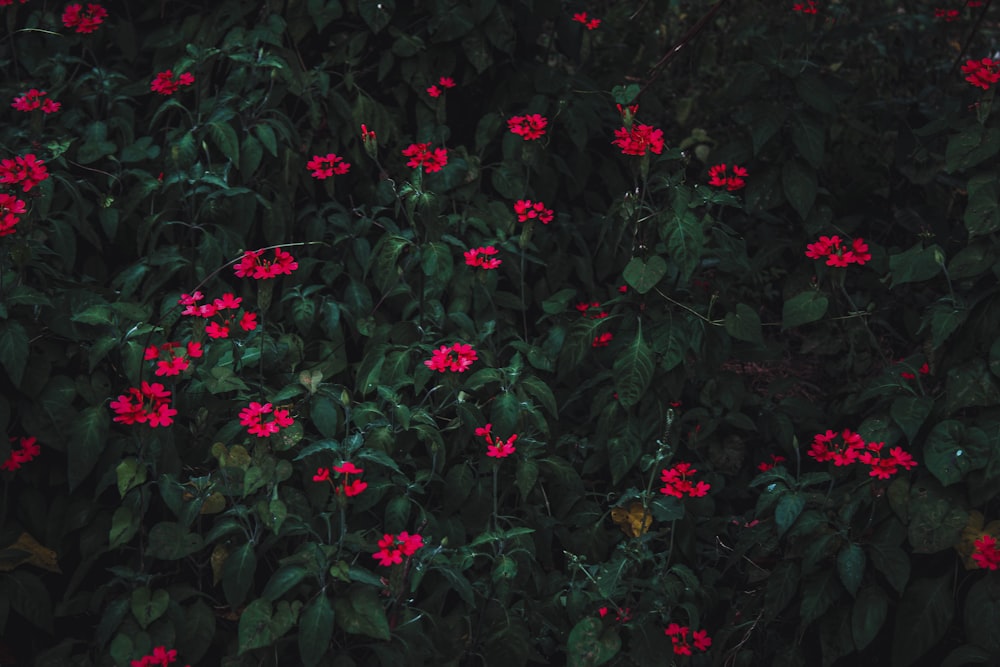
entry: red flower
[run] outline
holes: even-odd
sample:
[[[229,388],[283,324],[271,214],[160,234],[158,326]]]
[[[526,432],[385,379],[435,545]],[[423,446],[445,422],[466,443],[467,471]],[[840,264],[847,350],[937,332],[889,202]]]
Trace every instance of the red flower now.
[[[574,13],[572,19],[573,21],[581,23],[589,30],[593,30],[599,27],[601,22],[600,19],[593,18],[589,18],[585,12]]]
[[[514,210],[518,217],[518,222],[525,222],[536,218],[544,224],[547,224],[553,220],[554,212],[550,209],[545,208],[544,202],[533,202],[530,200],[518,200],[514,205]]]
[[[815,0],[806,0],[806,3],[796,3],[792,6],[793,11],[799,12],[803,14],[817,14],[818,10],[816,5]]]
[[[250,277],[257,280],[274,278],[280,275],[290,275],[299,266],[291,254],[284,251],[280,248],[275,248],[275,255],[273,260],[261,259],[264,250],[246,251],[240,261],[234,266],[235,274],[239,277]]]
[[[363,143],[367,145],[370,142],[376,141],[376,134],[374,130],[369,130],[364,123],[361,126],[362,135],[362,139]]]
[[[22,464],[29,462],[39,455],[41,450],[35,437],[29,436],[19,438],[11,437],[9,440],[11,444],[17,442],[18,446],[16,449],[12,445],[11,452],[6,461],[0,464],[0,470],[14,471],[20,468]]]
[[[934,8],[934,18],[943,20],[946,22],[954,22],[960,17],[960,11],[956,9],[952,9]]]
[[[839,434],[829,429],[823,434],[815,434],[813,442],[807,454],[819,462],[832,461],[836,467],[846,466],[858,460],[860,455],[865,450],[865,444],[860,435],[847,429]]]
[[[498,268],[502,264],[502,260],[492,257],[499,252],[494,246],[481,247],[470,249],[464,253],[465,263],[470,266],[476,267],[480,267],[485,270],[490,270]]]
[[[189,358],[202,357],[201,343],[190,342],[183,349],[178,342],[168,342],[158,346],[150,346],[146,348],[144,356],[145,360],[157,360],[155,376],[174,376],[178,375],[190,366]]]
[[[624,155],[644,156],[648,150],[656,154],[661,154],[665,146],[662,130],[648,125],[638,124],[629,128],[623,127],[614,131],[615,139],[612,143],[620,147]]]
[[[70,28],[75,28],[76,33],[90,33],[96,31],[99,25],[103,22],[107,15],[107,10],[99,4],[88,3],[85,11],[81,4],[75,3],[67,6],[64,10],[62,17],[62,21],[65,27]]]
[[[318,179],[323,179],[337,175],[347,174],[351,165],[335,154],[330,153],[325,156],[316,155],[307,164],[307,168],[312,170],[311,176]]]
[[[22,156],[0,160],[0,183],[11,184],[23,184],[22,189],[25,193],[49,177],[43,161],[37,159],[33,153]]]
[[[511,435],[506,441],[501,438],[493,436],[490,432],[492,424],[488,423],[483,427],[475,428],[475,434],[484,438],[487,444],[487,456],[495,458],[504,458],[512,454],[516,451],[514,444],[518,437],[516,434]]]
[[[313,482],[321,482],[329,480],[330,476],[330,469],[326,468],[320,467],[312,478]]]
[[[704,497],[710,489],[710,485],[703,481],[699,481],[695,484],[688,478],[698,471],[687,462],[676,463],[672,468],[662,470],[661,479],[664,483],[664,487],[659,491],[663,494],[680,498],[686,495],[693,497]]]
[[[145,656],[139,660],[134,660],[130,661],[130,667],[168,667],[177,660],[177,651],[174,649],[167,650],[162,646],[154,648],[152,654]]]
[[[373,558],[379,561],[380,566],[390,567],[394,564],[402,563],[404,555],[409,558],[424,545],[422,536],[418,534],[411,535],[404,531],[396,535],[386,534],[377,542],[380,549],[373,554]]]
[[[899,467],[909,470],[916,467],[917,463],[910,454],[897,447],[891,448],[887,454],[883,453],[884,443],[867,443],[867,450],[859,454],[858,462],[871,466],[870,476],[885,480],[897,473]]]
[[[777,465],[785,461],[786,457],[779,455],[774,455],[770,455],[771,461],[769,462],[762,462],[758,464],[757,469],[762,472],[765,472],[772,469]]]
[[[691,629],[687,626],[682,626],[672,621],[663,632],[672,639],[674,653],[678,655],[687,655],[689,656],[693,654],[691,645],[688,641],[688,634]],[[705,630],[700,630],[692,633],[692,637],[694,641],[694,648],[702,652],[706,651],[711,645],[712,641]]]
[[[156,74],[150,85],[151,91],[167,96],[174,94],[181,86],[190,86],[194,81],[194,76],[189,73],[183,73],[175,78],[171,69]]]
[[[608,317],[609,313],[601,309],[601,305],[600,302],[595,301],[589,303],[583,302],[577,303],[575,307],[585,318],[592,319],[603,319]]]
[[[49,99],[42,99],[47,95],[46,91],[40,91],[36,89],[31,89],[19,97],[14,98],[11,106],[19,111],[28,112],[40,108],[45,114],[49,114],[58,111],[62,104]]]
[[[613,334],[609,332],[605,332],[593,338],[591,345],[593,348],[602,347],[607,347],[613,338]]]
[[[139,388],[130,388],[127,394],[120,395],[116,400],[111,402],[110,406],[116,413],[114,421],[126,424],[145,423],[151,427],[168,426],[172,423],[172,417],[177,414],[176,410],[170,408],[169,399],[171,392],[165,390],[164,386],[159,383],[148,383],[143,381]]]
[[[849,264],[854,263],[862,265],[871,259],[869,248],[862,238],[858,238],[852,241],[850,248],[844,246],[839,236],[835,235],[831,237],[821,236],[817,242],[807,245],[806,257],[817,259],[827,257],[827,266],[845,267]]]
[[[446,148],[439,148],[430,150],[430,143],[412,144],[402,151],[403,156],[410,158],[406,165],[412,168],[417,168],[422,167],[428,173],[432,173],[440,171],[443,167],[447,165],[448,159]]]
[[[424,365],[432,370],[436,370],[443,373],[448,370],[452,372],[464,372],[479,358],[471,346],[456,342],[451,346],[443,346],[432,352],[432,358],[424,361]]]
[[[273,407],[271,403],[262,404],[255,401],[250,403],[248,407],[242,409],[239,415],[240,423],[248,428],[248,434],[263,438],[278,433],[282,428],[286,428],[294,424],[294,419],[289,416],[288,410]],[[273,415],[273,419],[265,422],[264,415]]]
[[[523,116],[513,116],[507,120],[508,125],[511,132],[520,136],[526,141],[541,138],[545,133],[545,128],[548,122],[546,118],[538,114],[530,114]]]
[[[439,98],[442,94],[442,90],[436,85],[432,85],[426,89],[426,91],[430,97],[435,98]]]
[[[709,170],[710,179],[708,184],[712,186],[723,187],[730,191],[734,191],[745,187],[745,178],[748,174],[746,169],[737,165],[733,165],[731,175],[727,175],[727,164],[720,164],[711,167]]]
[[[25,202],[12,195],[0,193],[0,237],[15,233],[15,225],[20,221],[19,214],[23,214],[26,210]]]
[[[354,474],[359,474],[363,473],[363,469],[357,468],[351,461],[346,461],[341,465],[337,466],[333,466],[333,470],[338,473],[347,475]]]
[[[986,57],[979,61],[973,60],[967,60],[966,64],[962,66],[961,71],[967,75],[965,80],[971,84],[986,90],[993,84],[1000,80],[1000,64],[990,58]]]
[[[997,570],[1000,566],[1000,551],[995,538],[988,534],[984,534],[974,542],[974,551],[971,555],[972,560],[982,569]]]
[[[455,87],[456,83],[452,77],[440,77],[438,84],[444,89],[449,89]]]

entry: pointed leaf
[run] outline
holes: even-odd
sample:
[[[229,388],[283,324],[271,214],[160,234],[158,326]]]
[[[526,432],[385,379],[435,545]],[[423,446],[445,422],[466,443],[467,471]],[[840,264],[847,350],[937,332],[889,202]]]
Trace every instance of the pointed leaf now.
[[[308,603],[300,616],[298,642],[301,659],[305,667],[312,667],[320,662],[328,649],[332,637],[334,620],[334,609],[327,595],[321,592],[318,596]]]
[[[950,572],[938,578],[928,578],[916,580],[906,589],[896,610],[895,632],[892,639],[891,660],[892,667],[907,667],[923,656],[942,639],[950,626],[954,615],[954,603],[952,586],[953,574]]]
[[[640,325],[632,342],[628,346],[621,350],[613,365],[613,370],[615,377],[615,385],[620,403],[625,407],[630,407],[638,403],[647,390],[652,379],[655,366],[653,352],[645,343],[642,336],[642,329]]]

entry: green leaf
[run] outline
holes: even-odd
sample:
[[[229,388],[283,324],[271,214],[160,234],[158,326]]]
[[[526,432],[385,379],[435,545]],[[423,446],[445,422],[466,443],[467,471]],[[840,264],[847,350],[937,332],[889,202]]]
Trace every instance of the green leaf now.
[[[764,610],[769,618],[777,618],[792,600],[798,591],[801,575],[801,570],[798,562],[793,560],[782,560],[777,563],[766,580],[764,603]]]
[[[819,169],[822,165],[824,154],[825,128],[824,124],[816,118],[814,114],[799,111],[794,113],[791,120],[791,135],[793,143],[801,156],[813,167]]]
[[[976,123],[969,125],[959,133],[950,137],[945,151],[945,172],[964,171],[996,155],[1000,150],[1000,129],[980,125]]]
[[[235,131],[232,126],[225,122],[211,122],[208,125],[210,135],[213,141],[223,154],[230,160],[237,165],[240,163],[239,148],[239,141]]]
[[[310,419],[317,430],[326,438],[334,438],[338,433],[340,418],[340,408],[335,400],[330,396],[323,394],[319,394],[313,396],[310,400]]]
[[[994,658],[994,654],[978,646],[970,644],[965,644],[954,649],[947,655],[941,665],[941,667],[963,667],[970,664],[983,664],[988,663]]]
[[[521,378],[518,386],[523,389],[534,398],[554,417],[558,417],[558,413],[556,400],[551,388],[542,380],[534,376],[529,375]]]
[[[423,272],[426,276],[434,278],[442,283],[447,283],[453,275],[454,264],[452,253],[445,244],[438,242],[431,242],[421,246],[421,264]]]
[[[959,366],[950,368],[947,375],[945,397],[945,413],[952,414],[964,408],[975,407],[991,407],[1000,404],[1000,390],[997,386],[995,378],[990,374],[986,363],[983,359],[975,358]]]
[[[493,425],[493,432],[499,437],[507,438],[518,431],[519,422],[521,414],[521,404],[514,392],[503,392],[493,402],[490,415],[490,421]]]
[[[240,616],[238,631],[238,653],[242,654],[249,650],[271,646],[294,626],[302,602],[296,601],[290,604],[286,601],[281,601],[273,610],[270,602],[263,599],[255,599],[247,605]]]
[[[935,401],[931,398],[920,396],[906,396],[894,399],[890,408],[890,415],[903,431],[909,442],[913,443],[919,430],[931,412]]]
[[[852,634],[855,647],[860,651],[867,647],[878,634],[885,622],[888,608],[888,597],[879,586],[869,586],[860,590],[854,602],[851,619]]]
[[[989,572],[985,578],[973,583],[966,596],[964,608],[964,624],[967,640],[989,651],[995,655],[1000,654],[1000,633],[996,632],[1000,624],[1000,579],[995,572]]]
[[[10,608],[33,625],[45,631],[51,635],[53,631],[53,612],[51,596],[39,577],[22,569],[17,569],[6,574],[0,581],[0,597],[9,599]]]
[[[944,254],[940,246],[935,244],[925,249],[919,241],[908,250],[898,254],[891,255],[889,259],[891,278],[891,287],[895,287],[901,284],[924,281],[934,277],[939,273],[944,263]]]
[[[968,512],[962,509],[960,501],[938,485],[933,479],[926,479],[912,485],[908,507],[909,516],[908,539],[915,553],[936,553],[950,548],[956,543],[961,532],[968,522]]]
[[[725,331],[735,339],[762,344],[763,343],[760,318],[755,311],[743,303],[739,303],[733,311],[727,313],[724,319]]]
[[[307,568],[297,565],[287,565],[280,568],[274,572],[261,593],[261,597],[274,602],[304,579],[308,573]],[[272,503],[281,501],[274,500]]]
[[[842,590],[838,582],[837,576],[833,568],[821,568],[818,572],[804,579],[802,589],[802,601],[800,607],[801,627],[804,628],[824,614],[840,596]]]
[[[610,626],[605,629],[600,619],[592,616],[579,620],[569,634],[567,645],[568,667],[591,667],[603,664],[609,661],[617,655],[621,648],[621,641],[616,627]]]
[[[263,149],[261,143],[252,136],[246,135],[243,140],[239,150],[240,160],[239,164],[240,171],[244,178],[250,178],[260,165],[263,155]]]
[[[124,498],[127,492],[131,489],[144,483],[147,477],[147,468],[134,457],[125,457],[116,467],[116,473],[118,489],[121,497]]]
[[[946,420],[936,424],[928,435],[924,445],[924,460],[928,469],[945,487],[962,481],[969,472],[984,468],[989,461],[992,449],[987,434],[979,428],[966,426],[958,420]]]
[[[795,79],[795,86],[797,94],[802,100],[815,109],[825,114],[832,114],[836,112],[836,104],[832,94],[824,81],[817,75],[812,72],[804,72]]]
[[[298,642],[301,659],[305,667],[312,667],[320,662],[325,654],[331,642],[334,622],[334,610],[329,598],[322,592],[306,605],[299,619],[299,629]]]
[[[976,236],[985,235],[1000,229],[1000,208],[998,204],[1000,200],[1000,184],[998,180],[999,176],[995,171],[983,174],[979,174],[970,178],[967,185],[968,200],[965,208],[964,223],[971,239]]]
[[[668,252],[673,262],[679,268],[682,280],[688,281],[700,263],[705,242],[705,236],[702,224],[692,212],[686,209],[675,212],[666,226],[665,237]],[[675,201],[674,205],[676,210],[678,205]]]
[[[570,300],[575,296],[577,290],[570,288],[566,288],[555,293],[546,298],[542,303],[542,311],[548,314],[559,314],[566,311]]]
[[[868,553],[874,567],[882,573],[897,592],[901,593],[909,580],[911,567],[909,556],[900,547],[877,544],[871,544]]]
[[[277,146],[277,140],[273,129],[265,123],[262,123],[254,126],[254,134],[266,150],[274,157],[278,157]]]
[[[19,322],[8,320],[0,323],[0,361],[14,385],[20,386],[23,378],[29,355],[29,338],[24,328]]]
[[[953,576],[950,572],[941,577],[920,579],[915,581],[906,589],[896,610],[896,622],[892,640],[891,659],[892,667],[907,667],[923,656],[942,639],[950,626],[954,613],[954,603],[952,586]]]
[[[795,493],[786,493],[779,501],[775,509],[775,520],[778,537],[782,536],[795,522],[801,513],[805,506],[805,500],[803,496]]]
[[[810,290],[796,295],[784,303],[782,315],[782,328],[788,329],[821,319],[826,313],[829,301],[827,297],[819,292]]]
[[[620,352],[613,365],[613,371],[615,378],[615,385],[620,403],[625,407],[636,405],[646,392],[652,379],[655,366],[652,350],[644,342],[640,323],[633,341]]]
[[[616,104],[624,106],[631,105],[641,91],[639,84],[629,84],[627,85],[617,85],[612,88],[611,93]]]
[[[337,623],[347,634],[364,635],[378,640],[389,641],[391,634],[384,608],[376,590],[370,587],[354,585],[349,588],[346,595],[342,594],[334,600],[335,617]]]
[[[160,522],[152,527],[149,533],[147,554],[152,557],[167,560],[177,560],[197,552],[202,546],[202,539],[200,535],[190,532],[181,524],[174,522]]]
[[[133,591],[131,598],[131,612],[144,630],[154,621],[161,617],[166,611],[170,602],[170,597],[167,591],[162,589],[152,591],[146,586]]]
[[[866,560],[863,549],[857,543],[848,543],[841,548],[837,557],[837,569],[842,584],[852,596],[857,594],[864,575]]]
[[[632,258],[622,273],[627,284],[641,294],[645,294],[655,286],[666,274],[667,268],[666,262],[660,257],[655,255],[644,261],[639,257]]]
[[[395,8],[395,4],[394,0],[358,0],[358,9],[361,16],[373,33],[377,33],[389,25]]]
[[[617,485],[633,467],[638,460],[642,453],[642,443],[632,428],[623,429],[622,435],[610,438],[607,443],[607,455],[613,484]]]
[[[223,565],[222,572],[222,585],[227,601],[232,608],[239,608],[243,603],[252,586],[256,569],[256,557],[253,543],[249,542],[243,544],[229,554]]]
[[[786,199],[802,219],[806,219],[817,196],[818,186],[816,171],[810,166],[798,159],[793,159],[784,163],[781,174],[783,191]]]
[[[70,490],[75,489],[91,471],[99,459],[107,443],[107,436],[110,420],[106,407],[102,405],[85,408],[73,422],[74,442],[67,449],[68,468],[67,474]]]
[[[114,549],[127,543],[135,536],[140,526],[140,517],[135,514],[131,507],[123,505],[116,508],[112,518],[111,526],[109,532],[109,549]]]

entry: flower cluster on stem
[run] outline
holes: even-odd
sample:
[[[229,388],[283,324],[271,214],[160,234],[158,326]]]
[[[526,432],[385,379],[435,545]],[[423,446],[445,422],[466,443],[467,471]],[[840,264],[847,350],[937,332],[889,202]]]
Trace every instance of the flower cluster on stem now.
[[[477,427],[475,430],[475,436],[483,437],[487,444],[487,456],[498,459],[508,457],[516,451],[514,444],[518,437],[518,434],[513,434],[506,440],[496,436],[491,433],[492,424],[488,423],[483,427]]]
[[[130,388],[126,394],[119,395],[117,399],[109,405],[116,414],[113,420],[127,425],[136,424],[146,424],[152,427],[168,426],[172,424],[173,418],[178,411],[170,407],[170,400],[171,392],[166,390],[162,384],[142,381],[140,387]]]
[[[871,260],[871,256],[868,245],[860,237],[853,240],[848,247],[839,236],[835,235],[831,237],[821,236],[818,241],[807,245],[806,256],[813,259],[819,259],[826,258],[826,265],[836,267],[845,267],[853,263],[862,265]]]
[[[155,360],[156,364],[155,376],[175,376],[190,368],[190,358],[200,358],[203,354],[201,343],[192,341],[183,346],[178,342],[166,342],[159,346],[153,345],[145,348],[144,359],[148,361]]]
[[[673,650],[676,655],[685,655],[689,656],[693,655],[693,649],[702,652],[706,652],[713,642],[705,630],[699,630],[691,632],[689,626],[684,626],[671,622],[663,632],[670,637],[673,645]],[[691,641],[688,640],[689,632],[691,636]]]
[[[272,403],[261,403],[254,401],[240,411],[239,420],[242,425],[246,426],[249,434],[262,438],[277,434],[281,429],[292,426],[294,422],[287,409],[274,408]],[[271,419],[266,419],[267,415],[271,415]]]
[[[41,109],[45,114],[50,114],[60,110],[62,104],[46,97],[48,92],[32,88],[20,96],[13,98],[12,107],[21,112],[30,112],[37,109]]]
[[[898,447],[886,448],[883,442],[874,442],[866,443],[860,435],[845,428],[840,434],[829,429],[824,433],[815,435],[807,454],[819,462],[830,462],[839,467],[859,463],[870,467],[869,476],[887,480],[901,468],[908,470],[916,467],[917,463],[910,454]]]
[[[328,481],[334,489],[335,493],[339,493],[343,492],[346,497],[351,497],[356,496],[363,492],[368,486],[367,482],[357,479],[351,480],[349,476],[362,474],[364,470],[355,466],[352,462],[348,461],[340,465],[332,466],[332,472],[343,476],[343,483],[339,486],[334,483],[331,477],[331,468],[320,467],[312,478],[314,482],[321,482]]]
[[[218,316],[218,319],[207,324],[205,330],[209,337],[216,339],[229,337],[231,326],[236,322],[243,331],[251,331],[257,328],[256,314],[245,310],[239,315],[239,309],[242,299],[231,293],[224,293],[222,297],[203,304],[198,303],[205,297],[199,290],[191,294],[183,294],[177,303],[186,306],[181,315],[200,317],[207,319]],[[226,311],[236,311],[231,314]]]
[[[279,248],[274,248],[274,258],[270,260],[263,257],[265,250],[247,250],[241,259],[234,267],[235,275],[239,277],[249,277],[257,280],[270,279],[282,275],[289,275],[298,268],[298,264],[291,254]]]
[[[22,464],[28,463],[40,454],[41,450],[35,437],[29,436],[18,438],[11,437],[12,448],[7,460],[0,464],[0,470],[13,471],[18,470]],[[14,443],[17,443],[17,448],[12,447]]]
[[[373,558],[379,561],[379,566],[390,567],[394,564],[399,564],[403,562],[404,557],[408,558],[412,556],[424,545],[422,536],[418,534],[411,535],[404,531],[396,535],[386,533],[378,542],[379,550],[373,554]]]
[[[444,373],[445,371],[458,372],[465,372],[478,358],[476,351],[469,345],[456,342],[450,346],[443,346],[433,351],[431,359],[425,360],[424,365],[431,369]]]
[[[691,464],[684,462],[679,462],[671,468],[662,470],[661,479],[665,486],[659,490],[663,494],[679,498],[686,496],[693,497],[702,497],[706,496],[711,487],[708,483],[700,480],[695,483],[690,478],[698,471]]]

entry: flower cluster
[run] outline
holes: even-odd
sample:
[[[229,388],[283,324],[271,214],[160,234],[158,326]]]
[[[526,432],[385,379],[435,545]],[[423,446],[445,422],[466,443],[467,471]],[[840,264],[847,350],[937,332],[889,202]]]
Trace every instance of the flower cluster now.
[[[765,461],[758,464],[757,469],[762,472],[765,472],[772,469],[779,464],[786,461],[786,457],[780,455],[776,455],[772,454],[770,457],[771,461],[769,462]]]
[[[794,3],[792,9],[793,11],[805,14],[813,15],[818,13],[818,9],[815,0],[806,0],[806,3]]]
[[[307,164],[307,168],[312,171],[311,176],[317,179],[323,179],[331,177],[335,175],[342,175],[348,173],[351,164],[346,162],[342,158],[333,153],[330,153],[325,156],[315,155]]]
[[[887,453],[883,442],[866,443],[860,435],[846,429],[839,434],[831,430],[815,435],[807,454],[819,462],[830,462],[839,467],[859,463],[870,467],[869,476],[885,480],[897,473],[900,467],[909,470],[918,465],[912,456],[898,447],[889,448]]]
[[[615,621],[621,623],[625,623],[633,619],[632,618],[631,610],[628,606],[623,608],[616,608]],[[605,606],[598,609],[598,615],[602,618],[606,618],[609,612],[608,607]]]
[[[85,10],[80,3],[74,3],[67,6],[64,10],[62,17],[63,25],[68,28],[75,28],[76,33],[89,33],[94,32],[107,16],[108,12],[103,6],[93,3],[88,3]]]
[[[144,360],[156,360],[155,376],[176,376],[189,368],[191,358],[200,358],[203,354],[200,342],[191,341],[184,346],[177,342],[166,342],[159,346],[153,345],[145,349]]]
[[[745,186],[745,177],[749,176],[746,169],[737,165],[733,165],[731,173],[727,173],[727,164],[719,164],[710,167],[709,172],[710,179],[708,184],[717,187],[724,187],[729,191],[735,191],[741,189]]]
[[[687,462],[679,462],[669,469],[664,469],[661,474],[661,481],[665,484],[660,492],[666,495],[681,498],[686,495],[692,497],[704,497],[710,489],[710,485],[704,481],[692,482],[689,478],[698,471]]]
[[[538,139],[545,135],[545,130],[548,120],[539,114],[531,114],[523,116],[513,116],[506,121],[511,132],[520,136],[526,141]]]
[[[344,476],[342,487],[334,484],[330,477],[331,473],[331,468],[326,468],[322,467],[318,468],[316,473],[312,478],[314,482],[320,482],[329,481],[336,493],[343,492],[345,496],[350,497],[356,496],[363,492],[368,486],[367,482],[362,481],[359,479],[350,480],[350,475],[359,475],[363,473],[363,469],[357,468],[353,463],[348,461],[340,465],[336,465],[332,467],[333,472]]]
[[[130,660],[130,667],[166,667],[177,661],[177,651],[174,649],[167,650],[162,646],[154,648],[153,653],[138,660]]]
[[[988,534],[984,534],[974,542],[974,551],[971,555],[971,557],[978,567],[982,569],[997,570],[1000,566],[1000,549],[995,538]]]
[[[237,277],[248,277],[258,280],[275,278],[280,275],[289,275],[299,267],[291,254],[279,248],[274,248],[274,260],[262,259],[263,249],[252,251],[247,249],[239,262],[233,267]]]
[[[581,313],[583,317],[590,319],[603,319],[609,316],[608,312],[601,309],[601,305],[600,302],[595,301],[590,303],[580,302],[575,305],[575,309]]]
[[[452,77],[440,77],[438,84],[432,85],[425,90],[433,99],[441,96],[445,90],[455,87],[456,83]]]
[[[422,167],[428,173],[440,172],[443,167],[447,165],[448,157],[446,149],[442,148],[438,148],[431,150],[429,143],[413,143],[401,152],[404,156],[410,158],[406,165],[412,168],[417,168]]]
[[[671,638],[673,645],[673,650],[676,655],[692,655],[692,645],[688,640],[689,631],[693,641],[693,648],[699,651],[706,652],[713,642],[705,630],[700,630],[691,632],[689,626],[681,626],[676,623],[670,623],[665,630],[665,634]]]
[[[516,451],[514,444],[518,437],[518,434],[513,434],[506,441],[491,434],[492,423],[488,423],[483,427],[477,427],[475,430],[475,436],[483,437],[487,444],[487,456],[495,458],[504,458],[512,454]]]
[[[835,234],[833,237],[821,236],[818,241],[807,245],[806,256],[813,259],[820,259],[826,256],[826,266],[845,267],[852,263],[862,265],[871,260],[871,256],[868,245],[860,237],[851,242],[849,247]]]
[[[7,6],[11,6],[14,4],[14,0],[0,0],[0,7]],[[29,0],[19,0],[20,4],[27,4],[25,3]]]
[[[934,18],[943,20],[945,22],[953,22],[959,19],[960,14],[960,10],[954,9],[934,8]]]
[[[151,91],[166,96],[172,95],[182,86],[191,86],[195,80],[193,75],[187,72],[182,73],[175,77],[171,69],[156,74],[150,85]]]
[[[609,332],[603,332],[593,338],[591,345],[592,348],[607,347],[613,338],[613,334]]]
[[[178,411],[170,407],[169,400],[172,392],[166,390],[162,384],[142,381],[139,388],[130,388],[126,394],[119,395],[117,399],[109,404],[116,414],[114,421],[129,425],[138,423],[147,424],[151,427],[170,426],[173,421],[173,417]]]
[[[12,447],[11,452],[7,460],[0,464],[0,470],[14,471],[20,468],[22,464],[29,462],[39,455],[41,451],[35,437],[29,436],[18,439],[13,437],[9,438],[11,443],[17,442],[19,448],[15,449]]]
[[[1000,80],[1000,62],[992,60],[989,56],[978,61],[969,59],[961,68],[962,73],[966,74],[965,80],[974,86],[987,90],[995,83]]]
[[[573,21],[581,23],[589,30],[595,30],[600,26],[601,20],[593,17],[588,17],[587,12],[582,12],[578,13],[574,13],[572,17]]]
[[[424,545],[422,536],[418,534],[411,535],[404,531],[396,535],[386,534],[377,542],[380,549],[373,554],[373,558],[379,561],[380,565],[387,567],[403,562],[403,556],[409,558]]]
[[[231,293],[227,293],[210,303],[198,304],[205,297],[199,290],[192,294],[182,294],[178,303],[185,306],[182,315],[210,318],[219,315],[219,320],[208,323],[205,330],[209,337],[216,339],[229,337],[231,325],[237,321],[243,331],[251,331],[257,328],[256,314],[245,311],[237,318],[237,313],[227,314],[226,311],[237,311],[242,301],[242,297],[236,297]]]
[[[929,364],[925,362],[918,368],[918,373],[922,375],[928,375],[930,372]],[[908,371],[904,371],[900,373],[900,377],[907,380],[912,380],[916,379],[916,375]]]
[[[247,407],[242,409],[239,415],[239,420],[242,425],[246,426],[249,434],[262,438],[276,434],[283,428],[291,427],[295,421],[289,414],[288,410],[280,408],[274,408],[271,403],[261,403],[254,401]],[[265,415],[272,415],[272,419],[265,421]]]
[[[425,360],[423,364],[432,370],[443,372],[448,371],[455,372],[465,372],[478,358],[476,351],[469,345],[456,342],[450,346],[443,346],[433,351],[431,359]]]
[[[15,233],[15,227],[20,220],[19,215],[26,212],[26,205],[24,201],[16,198],[15,196],[4,193],[0,193],[0,237],[9,235]]]
[[[665,146],[662,130],[645,124],[633,124],[630,128],[623,127],[614,131],[615,138],[612,143],[621,148],[623,154],[628,155],[643,156],[649,151],[656,154],[661,154]]]
[[[465,263],[470,266],[479,267],[485,270],[490,270],[498,268],[502,264],[502,260],[492,257],[499,252],[493,245],[484,247],[472,248],[464,253]]]
[[[47,179],[49,175],[43,161],[37,159],[33,153],[0,160],[0,183],[16,185],[21,184],[23,192],[27,192],[43,181]]]
[[[29,112],[37,109],[41,109],[46,114],[54,113],[60,109],[62,104],[51,99],[44,99],[47,95],[47,91],[42,91],[32,88],[18,97],[13,98],[12,107],[21,112]]]
[[[514,205],[514,210],[517,215],[519,222],[526,222],[530,220],[537,219],[541,222],[546,225],[553,220],[554,214],[553,210],[546,208],[544,202],[533,202],[530,200],[518,200]]]

